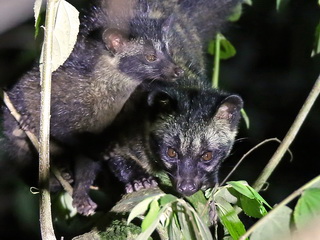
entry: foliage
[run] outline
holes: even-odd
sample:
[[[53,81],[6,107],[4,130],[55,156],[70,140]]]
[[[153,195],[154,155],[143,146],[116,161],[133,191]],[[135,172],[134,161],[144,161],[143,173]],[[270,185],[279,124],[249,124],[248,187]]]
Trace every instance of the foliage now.
[[[52,66],[52,72],[56,70],[60,65],[62,65],[71,53],[76,42],[80,24],[79,19],[79,12],[70,4],[64,0],[59,0],[55,10],[55,21],[53,30],[52,35],[53,33],[52,53],[53,53],[51,62]],[[34,7],[35,13],[35,17],[36,35],[39,30],[39,25],[40,19],[38,19],[40,11],[41,3],[42,1],[37,0]],[[43,49],[40,59],[40,70],[42,70],[41,66],[43,62]]]

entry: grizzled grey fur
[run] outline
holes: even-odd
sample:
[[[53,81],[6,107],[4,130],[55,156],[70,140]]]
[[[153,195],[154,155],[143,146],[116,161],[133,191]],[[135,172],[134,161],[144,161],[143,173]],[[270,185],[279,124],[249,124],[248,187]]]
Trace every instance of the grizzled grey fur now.
[[[82,142],[88,134],[99,134],[106,126],[110,125],[137,86],[145,81],[163,80],[172,81],[183,74],[183,70],[173,62],[167,47],[167,33],[170,29],[171,19],[163,19],[155,24],[145,36],[134,36],[127,32],[128,28],[124,25],[115,26],[105,18],[99,28],[86,31],[82,30],[72,54],[62,67],[53,73],[52,80],[51,137],[59,145],[59,149],[52,149],[53,156],[63,155],[65,151],[76,151],[74,198],[74,204],[80,213],[87,215],[92,213],[96,206],[88,199],[89,204],[81,204],[81,198],[87,198],[89,187],[92,183],[87,175],[95,174],[97,167],[95,162],[84,156],[78,157],[87,142]],[[16,122],[6,107],[2,107],[4,121],[3,122],[4,135],[7,139],[5,149],[17,159],[23,160],[33,157],[32,153],[33,149],[23,129],[31,130],[37,137],[39,135],[40,107],[40,76],[39,71],[37,67],[27,73],[15,84],[8,87],[7,92],[13,104],[24,119],[20,124]],[[86,163],[90,171],[86,173]],[[101,9],[96,5],[95,10]]]
[[[217,176],[221,162],[228,156],[233,145],[237,130],[240,117],[240,111],[243,105],[242,100],[239,96],[225,93],[212,89],[200,89],[189,87],[173,87],[169,86],[146,94],[137,92],[131,99],[133,105],[140,108],[133,107],[128,104],[107,134],[109,138],[106,142],[112,142],[104,153],[104,158],[114,173],[126,186],[128,192],[155,185],[154,173],[162,169],[171,177],[174,188],[183,195],[190,195],[202,188],[212,187],[218,180]]]
[[[239,96],[227,94],[212,89],[207,78],[205,53],[206,39],[202,37],[192,19],[187,17],[188,12],[181,8],[176,1],[160,1],[138,0],[137,10],[141,12],[130,21],[130,33],[136,36],[144,36],[153,32],[149,26],[154,26],[160,23],[165,19],[169,19],[171,30],[168,34],[168,47],[174,60],[183,70],[185,76],[178,77],[174,84],[169,85],[164,83],[159,85],[153,83],[149,85],[150,92],[141,88],[127,101],[123,110],[114,122],[105,132],[105,137],[99,138],[98,143],[106,143],[107,147],[103,154],[103,158],[108,164],[111,170],[126,186],[126,191],[129,192],[157,185],[154,175],[155,171],[165,170],[171,178],[175,189],[183,195],[190,195],[201,188],[207,188],[218,182],[217,175],[221,163],[231,150],[236,134],[243,102]],[[177,157],[168,157],[168,151],[173,151]],[[221,24],[225,19],[218,22]],[[94,178],[94,174],[89,175]]]
[[[144,16],[143,9],[147,9],[145,21],[155,21],[174,12],[172,31],[170,31],[168,44],[175,62],[183,68],[185,74],[177,79],[173,84],[165,84],[158,89],[150,92],[136,91],[134,96],[128,100],[123,111],[106,134],[109,138],[105,142],[112,142],[105,152],[104,157],[111,169],[120,180],[125,183],[127,192],[134,191],[144,187],[155,186],[156,182],[153,176],[156,171],[165,170],[171,178],[174,188],[183,195],[191,195],[201,188],[211,187],[218,182],[218,172],[221,162],[230,152],[237,132],[237,128],[240,117],[240,110],[244,104],[239,96],[225,93],[212,89],[207,77],[205,51],[207,41],[213,37],[199,30],[200,23],[196,18],[200,13],[191,11],[201,8],[204,1],[168,1],[140,0],[142,14],[139,17]],[[209,1],[219,9],[224,11],[216,15],[212,13],[214,25],[208,26],[212,34],[217,32],[238,1]]]

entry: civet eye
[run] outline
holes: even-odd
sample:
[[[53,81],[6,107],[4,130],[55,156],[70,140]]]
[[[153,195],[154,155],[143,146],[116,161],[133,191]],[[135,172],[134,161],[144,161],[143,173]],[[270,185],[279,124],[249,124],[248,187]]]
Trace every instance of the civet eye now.
[[[155,55],[151,54],[150,55],[146,55],[145,57],[147,61],[152,62],[156,61],[157,57]]]
[[[169,147],[167,150],[167,155],[171,158],[176,158],[177,157],[177,153],[174,149]]]
[[[212,159],[213,155],[214,154],[210,151],[205,153],[200,157],[205,161],[210,161]]]

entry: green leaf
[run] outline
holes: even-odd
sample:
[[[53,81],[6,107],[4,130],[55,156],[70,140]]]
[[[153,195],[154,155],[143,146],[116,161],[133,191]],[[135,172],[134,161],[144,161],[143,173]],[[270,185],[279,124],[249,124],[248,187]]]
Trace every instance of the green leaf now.
[[[240,220],[234,209],[231,204],[226,201],[223,198],[219,197],[215,199],[217,208],[218,215],[221,221],[221,222],[228,231],[232,237],[233,239],[237,239],[241,236],[246,232],[245,228],[243,224]]]
[[[175,213],[173,213],[170,220],[170,224],[168,226],[168,235],[169,239],[181,239],[181,235],[180,226],[179,227],[177,217]]]
[[[56,11],[56,15],[55,24],[53,32],[52,61],[52,72],[56,70],[60,65],[62,65],[69,56],[72,51],[77,39],[77,34],[78,36],[80,22],[79,21],[79,12],[70,4],[64,0],[60,0],[57,6]],[[40,58],[40,63],[43,63],[43,53]],[[42,73],[42,64],[40,64],[40,70]]]
[[[163,196],[159,199],[159,203],[161,207],[162,207],[175,201],[177,201],[177,197],[174,196],[170,194],[167,194]]]
[[[232,57],[236,54],[236,51],[232,44],[222,35],[220,33],[220,59],[228,59]],[[213,40],[209,42],[208,53],[212,55],[215,55],[215,46],[216,42],[217,41]]]
[[[248,185],[244,185],[243,182],[237,181],[229,181],[231,182],[226,182],[230,185],[237,191],[243,195],[251,199],[255,199],[260,202],[263,203],[271,209],[272,208],[262,197],[259,193],[250,186]]]
[[[280,208],[275,212],[274,213],[270,219],[256,229],[252,234],[250,238],[250,240],[268,240],[281,239],[285,239],[284,235],[285,236],[289,236],[290,232],[290,222],[291,214],[292,210],[285,206]]]
[[[257,199],[250,199],[243,195],[240,195],[240,199],[239,197],[241,207],[246,215],[250,216],[251,217],[260,218],[266,215],[267,214],[267,210],[266,210],[261,202],[256,200]]]
[[[63,208],[67,210],[68,216],[68,218],[74,217],[77,213],[77,209],[72,205],[73,200],[71,196],[67,193],[66,192],[62,194],[59,197],[59,199]]]
[[[41,20],[40,12],[42,4],[42,0],[35,0],[34,6],[34,10],[35,26],[35,37],[37,37],[39,32]]]
[[[319,22],[316,28],[315,34],[314,47],[311,55],[312,57],[320,53],[320,24]]]
[[[196,212],[200,215],[201,215],[202,220],[207,224],[209,224],[210,220],[209,219],[209,212],[208,201],[205,197],[205,195],[203,191],[201,190],[188,197],[186,197],[188,201],[194,208]]]
[[[196,223],[198,227],[201,237],[201,239],[206,240],[213,240],[211,233],[208,227],[203,219],[195,212],[193,212],[194,217],[196,221]]]
[[[142,230],[142,232],[146,230],[146,229],[150,227],[157,218],[159,214],[160,210],[160,208],[158,200],[153,200],[149,206],[149,210],[146,216],[142,222],[141,226]]]
[[[244,0],[243,3],[244,4],[250,5],[251,7],[252,3],[252,0]]]
[[[40,15],[40,11],[42,3],[42,0],[35,0],[34,7],[34,13],[35,23],[35,27],[37,27],[37,23],[39,15]]]
[[[192,223],[196,222],[195,221],[192,216],[188,215],[187,216],[187,212],[185,209],[179,202],[174,210],[176,213],[178,222],[181,228],[180,229],[180,234],[182,235],[182,239],[189,240],[195,239],[196,238],[194,229],[192,227]]]
[[[232,12],[231,16],[229,16],[228,20],[232,22],[238,21],[240,18],[242,14],[242,4],[238,4],[233,10],[233,14]]]
[[[129,224],[133,219],[142,214],[146,212],[151,202],[154,201],[155,198],[154,197],[150,197],[145,199],[136,205],[131,211],[129,215],[127,220],[127,224]]]
[[[156,228],[163,213],[167,208],[163,207],[158,213],[154,219],[150,224],[146,230],[139,234],[136,240],[144,240],[148,239]]]
[[[227,186],[224,186],[220,188],[219,189],[216,193],[215,192],[214,198],[221,197],[228,202],[232,204],[236,204],[238,200],[238,198],[232,194],[231,194],[229,190],[230,188],[230,187],[226,185]]]
[[[243,195],[244,195],[249,198],[252,199],[254,199],[254,195],[253,194],[249,189],[247,185],[244,185],[242,181],[229,181],[231,182],[227,182],[227,184],[231,185],[234,189]]]
[[[249,118],[244,109],[241,109],[241,114],[244,121],[246,125],[246,126],[248,130],[250,126],[250,122]]]
[[[226,236],[222,238],[224,239],[222,240],[235,240],[230,236]]]
[[[299,199],[296,206],[295,207],[293,217],[294,215],[294,221],[296,225],[297,229],[303,229],[313,218],[318,217],[319,217],[320,211],[320,189],[316,188],[313,188],[305,190]]]

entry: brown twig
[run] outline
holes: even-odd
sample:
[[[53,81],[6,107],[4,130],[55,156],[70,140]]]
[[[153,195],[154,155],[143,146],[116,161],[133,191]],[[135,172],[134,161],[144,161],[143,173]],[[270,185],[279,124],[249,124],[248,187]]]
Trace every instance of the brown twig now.
[[[0,93],[2,96],[3,101],[13,117],[14,117],[17,122],[20,123],[21,117],[21,116],[12,103],[9,97],[5,91],[0,91]],[[51,168],[52,172],[59,181],[62,186],[66,192],[67,192],[72,196],[73,189],[69,182],[64,179],[61,175],[61,173],[58,169],[53,166]],[[39,147],[38,148],[39,145],[37,137],[32,132],[28,130],[24,130],[24,131],[31,142],[37,151],[38,151]],[[53,145],[55,144],[51,142],[50,144]]]
[[[281,160],[283,156],[295,138],[303,123],[311,109],[318,96],[320,92],[320,75],[319,75],[310,93],[298,114],[295,120],[278,148],[256,181],[253,185],[255,190],[260,191],[262,187],[266,182]]]
[[[282,142],[279,139],[275,138],[269,138],[271,139],[267,139],[258,144],[252,148],[246,153],[243,156],[238,162],[235,166],[225,178],[221,183],[220,185],[221,187],[234,172],[239,166],[246,157],[252,152],[264,144],[271,141],[276,141],[280,143]]]

